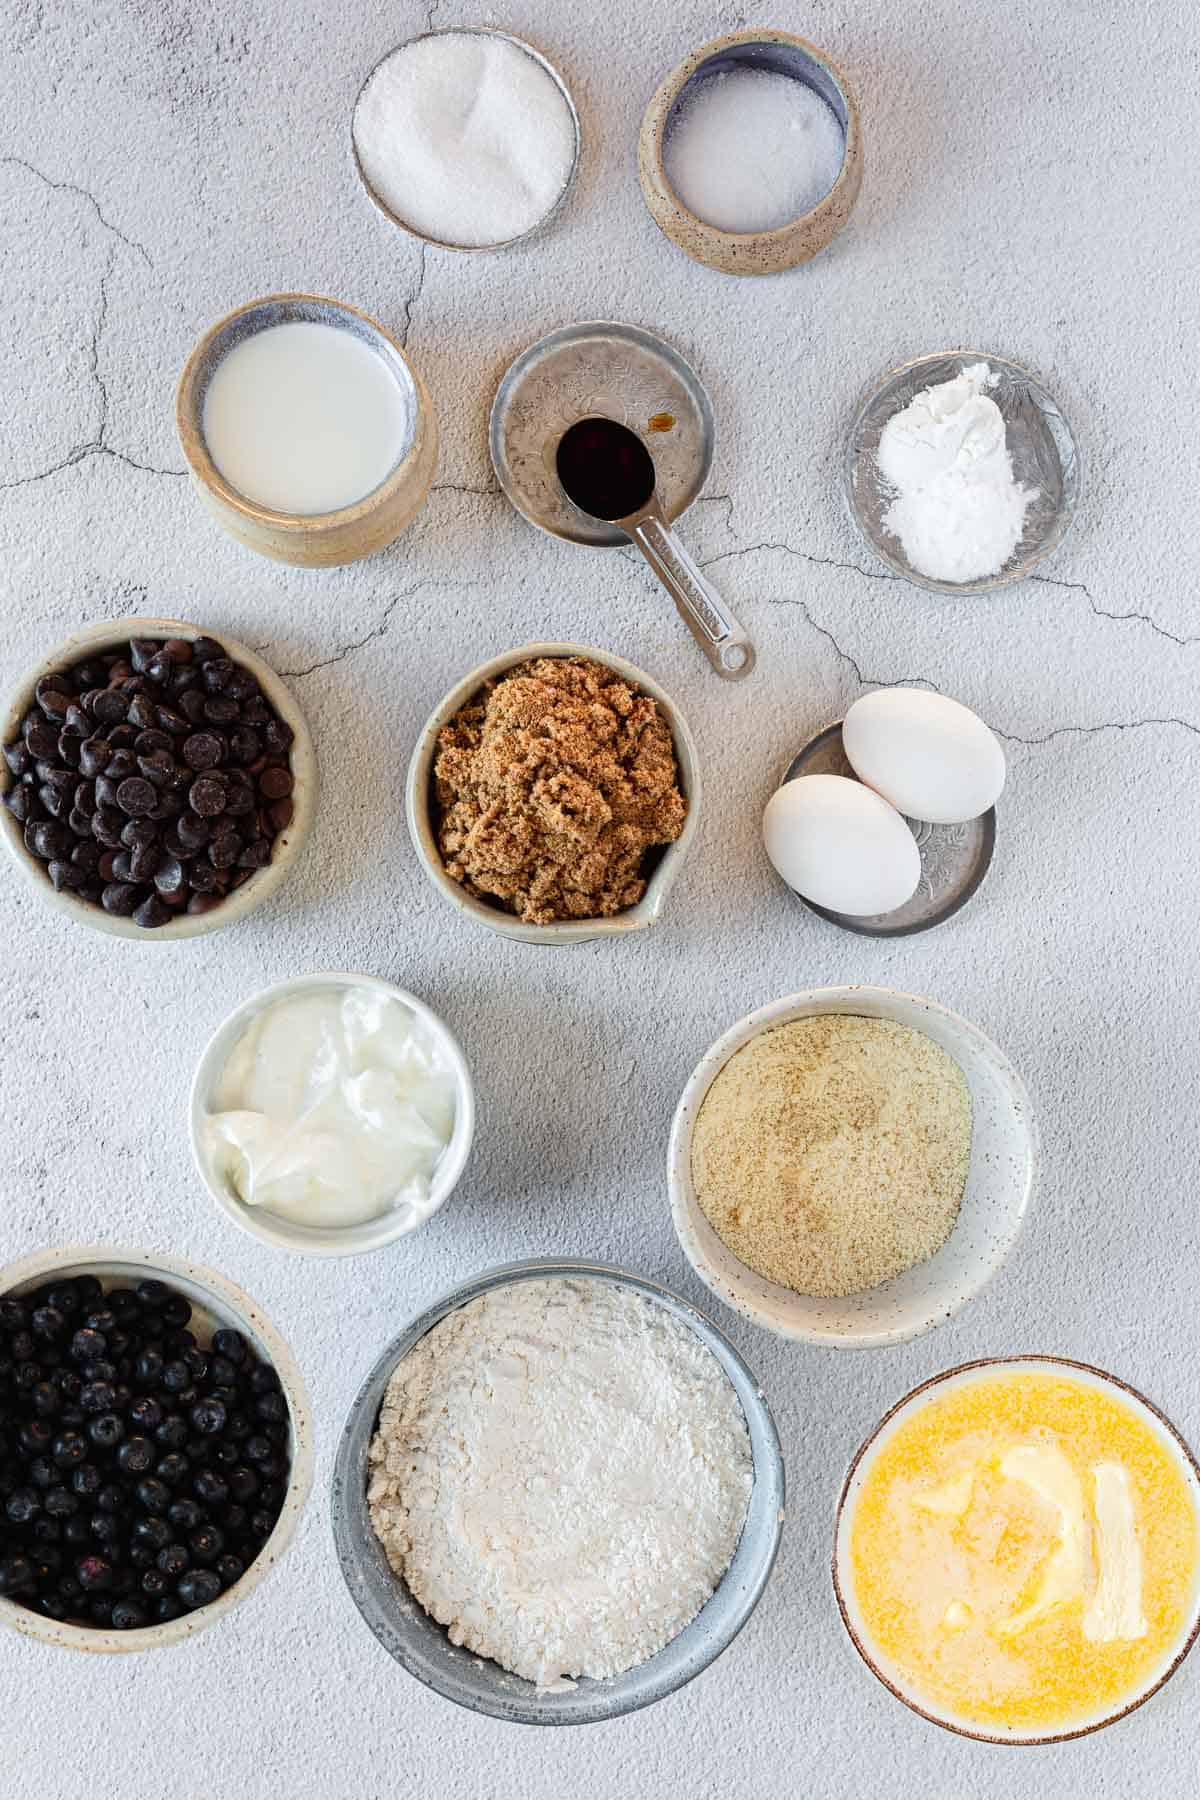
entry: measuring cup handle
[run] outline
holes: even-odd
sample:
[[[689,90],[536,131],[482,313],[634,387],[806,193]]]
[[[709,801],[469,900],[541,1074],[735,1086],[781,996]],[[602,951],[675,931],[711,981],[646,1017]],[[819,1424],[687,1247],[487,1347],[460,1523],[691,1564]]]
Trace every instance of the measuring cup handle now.
[[[752,642],[662,518],[650,513],[627,527],[645,559],[673,600],[680,614],[717,673],[725,679],[740,680],[752,672],[756,658]]]

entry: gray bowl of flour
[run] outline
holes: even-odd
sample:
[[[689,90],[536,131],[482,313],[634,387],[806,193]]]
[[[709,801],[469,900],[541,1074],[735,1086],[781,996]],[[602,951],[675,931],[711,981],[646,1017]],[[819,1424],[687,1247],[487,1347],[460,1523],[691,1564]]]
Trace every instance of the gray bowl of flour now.
[[[475,1712],[519,1724],[558,1725],[593,1723],[630,1713],[672,1694],[710,1665],[730,1644],[752,1614],[770,1576],[780,1538],[784,1513],[784,1467],[777,1433],[763,1394],[737,1351],[710,1321],[673,1293],[632,1273],[604,1265],[558,1259],[534,1259],[489,1270],[440,1299],[417,1319],[382,1353],[354,1400],[335,1458],[331,1512],[336,1551],[351,1597],[380,1643],[409,1673],[446,1698]],[[447,1630],[427,1613],[388,1563],[368,1511],[369,1450],[388,1385],[399,1364],[440,1321],[477,1298],[513,1284],[549,1280],[611,1283],[662,1308],[687,1327],[712,1355],[733,1389],[749,1435],[753,1479],[747,1512],[731,1563],[696,1616],[656,1654],[621,1674],[542,1689],[468,1649],[451,1643]]]

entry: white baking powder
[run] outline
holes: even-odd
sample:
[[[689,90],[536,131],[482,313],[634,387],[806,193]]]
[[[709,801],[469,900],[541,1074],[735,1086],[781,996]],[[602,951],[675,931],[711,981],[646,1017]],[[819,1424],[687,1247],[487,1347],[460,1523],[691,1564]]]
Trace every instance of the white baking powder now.
[[[1003,415],[986,389],[998,379],[982,361],[964,369],[957,377],[924,389],[884,426],[877,454],[878,470],[894,495],[883,518],[884,529],[899,539],[912,568],[932,579],[955,583],[983,579],[1000,572],[1022,538],[1026,510],[1036,495],[1014,480]]]
[[[644,1661],[676,1636],[705,1603],[733,1557],[754,1479],[748,1435],[736,1394],[714,1357],[687,1326],[656,1303],[606,1281],[548,1279],[518,1281],[481,1297],[443,1319],[400,1364],[388,1387],[370,1454],[369,1514],[392,1566],[452,1640],[545,1688],[577,1676],[609,1677]]]
[[[577,147],[570,107],[552,76],[532,55],[508,39],[483,33],[447,31],[420,38],[402,46],[378,66],[361,92],[354,114],[353,139],[360,166],[370,186],[393,214],[422,235],[458,247],[479,247],[506,242],[532,229],[556,205],[569,177]]]
[[[813,209],[835,184],[844,158],[845,142],[840,124],[825,100],[804,82],[774,71],[738,68],[705,78],[686,90],[680,107],[672,116],[664,145],[664,166],[673,191],[693,214],[719,229],[737,234],[769,230],[788,224]]]

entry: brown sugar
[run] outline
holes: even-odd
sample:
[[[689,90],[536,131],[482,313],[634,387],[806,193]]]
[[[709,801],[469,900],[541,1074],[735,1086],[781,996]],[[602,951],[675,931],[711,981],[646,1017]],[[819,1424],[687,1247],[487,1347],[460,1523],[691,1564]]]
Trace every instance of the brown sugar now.
[[[535,924],[610,916],[637,904],[646,890],[646,852],[680,837],[686,817],[670,727],[657,702],[601,664],[584,658],[539,658],[517,666],[483,688],[439,733],[434,772],[438,843],[447,873],[470,893]]]

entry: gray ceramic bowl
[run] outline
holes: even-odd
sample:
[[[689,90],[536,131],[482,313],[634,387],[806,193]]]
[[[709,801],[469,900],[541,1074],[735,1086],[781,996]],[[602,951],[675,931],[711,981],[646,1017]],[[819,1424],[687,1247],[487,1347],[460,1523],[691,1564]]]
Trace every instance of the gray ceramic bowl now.
[[[0,807],[0,835],[15,863],[46,903],[84,924],[108,934],[150,942],[195,937],[239,921],[274,894],[290,872],[305,845],[315,813],[319,785],[316,757],[305,719],[287,686],[257,654],[224,632],[212,633],[232,657],[256,677],[268,702],[294,733],[289,763],[294,781],[292,823],[276,838],[271,861],[211,911],[194,915],[185,912],[158,928],[147,929],[66,892],[55,891],[46,874],[46,865],[26,850],[22,828],[5,807]],[[131,637],[193,639],[206,634],[198,624],[158,618],[127,618],[86,627],[56,646],[27,673],[14,692],[3,721],[1,742],[8,743],[18,734],[21,719],[33,703],[34,690],[40,677],[127,643]],[[0,759],[0,793],[12,785],[9,769]]]
[[[336,1455],[331,1508],[336,1551],[351,1597],[381,1644],[409,1673],[446,1698],[473,1711],[508,1722],[541,1725],[591,1724],[630,1713],[672,1694],[705,1669],[725,1650],[748,1620],[765,1588],[780,1540],[784,1511],[784,1469],[777,1433],[763,1393],[733,1346],[707,1318],[669,1291],[628,1272],[601,1264],[546,1258],[508,1265],[483,1273],[431,1306],[384,1350],[354,1400]],[[737,1394],[750,1435],[755,1478],[747,1518],[730,1567],[699,1615],[661,1652],[625,1674],[601,1681],[582,1680],[570,1690],[547,1692],[450,1642],[446,1631],[423,1610],[389,1566],[369,1520],[366,1498],[369,1450],[387,1383],[401,1360],[438,1321],[480,1295],[512,1283],[551,1277],[608,1281],[648,1297],[688,1325],[717,1359]]]
[[[132,1630],[96,1629],[55,1621],[9,1600],[0,1599],[0,1623],[47,1644],[95,1653],[140,1651],[182,1643],[223,1618],[250,1595],[269,1574],[290,1545],[311,1488],[313,1468],[313,1420],[303,1377],[286,1343],[252,1298],[227,1278],[203,1266],[166,1255],[104,1245],[64,1247],[32,1254],[0,1270],[0,1295],[28,1292],[50,1282],[89,1273],[102,1281],[106,1290],[152,1278],[163,1279],[190,1301],[203,1333],[223,1327],[236,1329],[249,1339],[260,1356],[273,1363],[288,1405],[291,1428],[291,1472],[283,1506],[273,1532],[241,1578],[208,1606],[169,1622]]]
[[[656,922],[692,845],[698,826],[701,792],[698,752],[692,734],[676,705],[651,677],[623,658],[584,645],[567,642],[536,642],[514,649],[479,666],[453,687],[423,726],[409,765],[405,797],[408,831],[426,873],[440,893],[461,914],[505,936],[530,944],[563,945],[644,929]],[[681,787],[689,807],[681,837],[663,849],[640,903],[612,917],[558,922],[547,925],[527,924],[502,908],[472,896],[446,873],[437,842],[431,793],[438,733],[487,682],[521,663],[538,657],[585,657],[611,668],[624,680],[657,700],[672,729]]]

